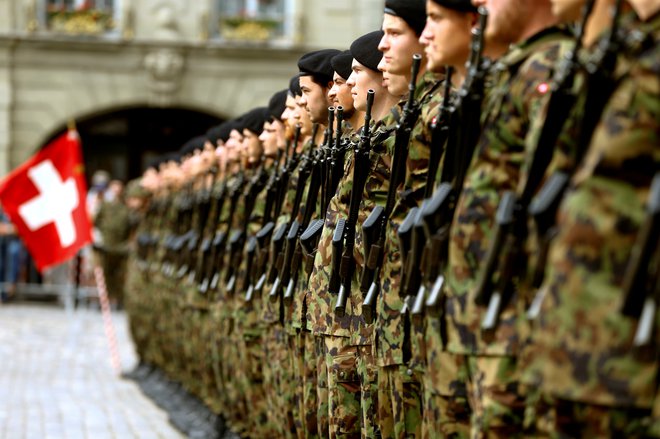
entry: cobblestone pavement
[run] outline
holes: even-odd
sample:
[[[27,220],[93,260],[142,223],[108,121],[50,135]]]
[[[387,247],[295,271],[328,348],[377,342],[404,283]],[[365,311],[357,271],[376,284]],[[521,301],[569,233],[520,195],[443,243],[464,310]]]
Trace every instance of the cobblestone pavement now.
[[[0,438],[16,439],[49,438],[65,439],[144,438],[182,438],[183,436],[169,424],[167,415],[142,393],[135,381],[119,378],[112,368],[109,348],[100,311],[83,309],[68,311],[53,304],[12,303],[0,307]],[[136,357],[129,337],[125,313],[115,311],[113,318],[123,371],[132,371],[136,365]]]

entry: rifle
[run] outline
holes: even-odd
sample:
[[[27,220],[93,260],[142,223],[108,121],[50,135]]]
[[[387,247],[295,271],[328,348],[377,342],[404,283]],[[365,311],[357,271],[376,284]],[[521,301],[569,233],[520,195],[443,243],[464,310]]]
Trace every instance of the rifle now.
[[[327,198],[331,182],[330,180],[331,170],[331,150],[334,145],[333,128],[334,126],[335,116],[340,125],[343,114],[343,107],[336,108],[333,106],[328,107],[328,108],[328,125],[325,134],[325,138],[320,153],[317,157],[320,166],[321,178],[321,200],[320,207],[324,205]]]
[[[627,316],[640,319],[638,325],[634,341],[635,348],[649,345],[652,337],[656,312],[660,297],[659,279],[660,249],[658,242],[660,235],[660,173],[656,173],[653,179],[647,205],[647,214],[638,234],[623,280],[622,287],[624,298],[622,313]]]
[[[355,267],[354,251],[356,230],[360,206],[364,189],[369,173],[370,166],[371,134],[371,115],[375,92],[370,89],[367,93],[367,106],[365,114],[364,125],[359,143],[354,152],[353,186],[351,190],[348,215],[347,219],[339,228],[341,236],[343,251],[339,265],[339,276],[335,273],[331,273],[331,279],[338,276],[341,281],[338,295],[334,310],[337,316],[343,317],[345,313],[346,303],[351,292],[351,284]],[[333,270],[337,270],[334,253],[336,248],[335,241],[333,236]]]
[[[396,200],[396,192],[399,185],[404,180],[408,146],[412,129],[419,116],[419,105],[414,99],[414,92],[421,61],[421,55],[414,54],[411,70],[411,78],[408,88],[409,94],[402,113],[401,118],[396,130],[392,169],[385,208],[378,206],[373,210],[363,225],[363,232],[365,236],[364,242],[374,242],[370,247],[365,247],[367,262],[362,273],[361,288],[368,285],[368,290],[363,303],[363,313],[367,322],[373,321],[376,299],[378,292],[377,282],[379,278],[384,256],[383,252],[388,221]],[[378,237],[376,242],[371,241],[367,238]]]
[[[335,195],[339,182],[343,175],[345,147],[342,144],[342,135],[343,107],[339,105],[336,110],[336,126],[335,141],[330,152],[330,165],[328,185],[328,189],[326,192],[326,197],[321,207],[321,216],[322,218],[325,214],[331,198]]]
[[[318,243],[324,228],[324,218],[328,208],[329,203],[336,191],[339,181],[342,177],[344,154],[341,143],[342,126],[343,118],[343,107],[339,106],[334,109],[336,116],[336,128],[334,140],[330,137],[327,139],[326,146],[321,163],[321,173],[323,182],[321,186],[321,201],[318,205],[319,209],[319,219],[312,221],[300,237],[300,241],[304,266],[304,271],[308,280],[313,270],[315,254],[318,247]],[[333,107],[329,107],[329,111],[332,112]]]
[[[187,271],[188,277],[187,282],[190,284],[199,277],[197,272],[199,268],[200,256],[198,252],[201,243],[199,239],[203,236],[211,206],[210,188],[207,182],[209,176],[215,175],[215,169],[212,167],[198,177],[201,181],[201,188],[197,192],[194,202],[197,213],[196,224],[191,224],[191,232],[187,247]],[[213,183],[213,178],[211,178],[211,186]],[[192,216],[194,221],[194,213]]]
[[[238,201],[245,179],[244,170],[241,168],[238,173],[234,186],[229,191],[230,209],[224,229],[217,230],[212,243],[213,247],[213,275],[209,287],[213,290],[217,289],[220,279],[220,273],[224,264],[224,255],[226,248],[226,243],[231,230],[232,223]]]
[[[515,292],[514,281],[522,270],[516,269],[525,262],[521,259],[524,255],[523,246],[528,235],[527,224],[527,212],[533,196],[537,191],[551,161],[557,140],[576,101],[576,96],[573,92],[574,81],[579,65],[577,60],[581,47],[581,43],[586,22],[592,10],[594,2],[590,1],[584,4],[581,22],[572,51],[568,55],[563,66],[554,78],[548,103],[547,117],[533,156],[527,180],[519,197],[510,190],[503,194],[495,219],[495,228],[493,238],[477,283],[475,300],[478,305],[487,307],[481,326],[484,331],[491,333],[496,329],[501,310],[508,304]]]
[[[287,187],[288,189],[289,176],[294,170],[298,163],[299,156],[295,153],[301,133],[301,126],[298,125],[295,132],[293,143],[293,150],[291,156],[288,154],[291,144],[287,145],[284,157],[284,161],[275,181],[275,211],[270,221],[266,222],[257,235],[260,257],[260,265],[257,272],[258,276],[256,287],[260,292],[267,279],[271,283],[275,281],[279,268],[277,259],[283,247],[283,240],[286,233],[286,224],[282,224],[276,231],[274,221],[279,217]],[[266,272],[270,246],[274,247],[270,253],[272,259],[268,272]]]
[[[192,237],[192,227],[194,195],[192,180],[188,185],[179,206],[180,211],[179,233],[171,248],[173,254],[173,258],[176,262],[176,269],[173,274],[179,279],[183,278],[188,270],[188,262],[187,253],[184,249],[188,240]]]
[[[281,151],[278,151],[278,155],[272,172],[266,187],[266,200],[263,219],[261,228],[254,237],[249,240],[247,248],[249,269],[246,272],[246,282],[248,282],[248,287],[246,291],[246,302],[250,302],[253,297],[256,282],[263,277],[265,283],[265,274],[257,278],[256,275],[262,273],[262,268],[266,262],[268,251],[267,239],[269,241],[274,225],[272,218],[273,208],[275,205],[278,190],[277,186],[279,177],[279,163],[282,156]],[[258,289],[259,293],[263,284]],[[253,263],[252,259],[256,259]]]
[[[471,159],[481,132],[481,110],[485,89],[485,78],[491,62],[483,56],[484,34],[488,19],[487,8],[479,7],[479,26],[472,30],[472,44],[467,76],[457,93],[455,104],[443,103],[442,125],[436,124],[433,134],[433,150],[440,147],[440,142],[446,142],[445,155],[441,176],[440,184],[431,197],[426,199],[422,206],[419,218],[416,222],[418,228],[422,228],[428,244],[422,259],[425,264],[425,280],[431,287],[427,298],[425,289],[419,286],[412,308],[413,318],[420,318],[425,307],[436,310],[440,308],[444,300],[444,268],[447,262],[449,231],[457,203]],[[409,287],[411,295],[417,283],[411,283]]]
[[[287,303],[292,299],[295,286],[298,280],[299,269],[302,261],[302,246],[300,239],[305,232],[307,248],[311,247],[316,234],[320,234],[320,229],[315,221],[315,227],[308,229],[310,225],[311,217],[315,209],[317,199],[321,185],[322,173],[320,164],[316,159],[312,161],[312,174],[307,196],[307,202],[302,210],[303,214],[303,219],[299,226],[296,224],[295,230],[297,234],[291,239],[293,233],[294,227],[290,228],[290,233],[287,237],[287,246],[293,246],[293,256],[290,263],[290,270],[289,281],[284,295],[284,299]],[[285,267],[289,262],[285,257]],[[318,156],[323,155],[320,150]]]
[[[296,217],[300,211],[302,198],[306,183],[311,173],[313,142],[318,130],[318,124],[315,124],[313,129],[312,138],[312,146],[307,153],[302,159],[299,165],[299,169],[298,178],[291,217],[289,222],[279,227],[273,236],[273,255],[275,255],[275,266],[271,267],[275,276],[269,295],[270,301],[276,301],[280,295],[281,287],[284,284],[288,284],[291,271],[291,264],[293,257],[294,247],[298,237],[298,230],[300,227]]]
[[[213,202],[214,216],[210,222],[212,226],[202,242],[201,247],[202,254],[201,258],[201,269],[199,275],[199,284],[198,289],[201,294],[207,294],[212,278],[216,247],[212,244],[215,238],[215,233],[221,222],[222,211],[228,190],[227,189],[226,181],[223,181],[219,190],[213,195]],[[215,184],[220,184],[217,180]]]
[[[205,187],[205,197],[208,201],[208,212],[202,215],[206,217],[203,221],[204,223],[200,230],[201,241],[199,246],[195,270],[196,281],[199,293],[204,293],[207,291],[202,288],[206,275],[207,259],[210,253],[212,236],[211,235],[212,231],[217,227],[219,205],[218,198],[214,193],[214,189],[218,183],[219,170],[214,165],[210,171],[213,176],[210,187]]]
[[[229,242],[229,261],[225,275],[226,290],[229,294],[233,294],[236,281],[236,271],[240,265],[242,254],[247,234],[247,229],[253,209],[255,205],[257,197],[264,187],[266,182],[267,174],[263,164],[257,173],[253,177],[247,190],[244,194],[244,220],[240,228],[233,232]],[[252,251],[247,253],[249,257],[253,257],[256,247]]]
[[[546,293],[546,289],[540,288],[543,282],[548,251],[551,242],[556,233],[555,217],[561,200],[568,187],[572,175],[580,164],[591,142],[592,135],[608,101],[614,91],[617,82],[613,75],[616,67],[617,56],[621,45],[619,39],[619,20],[622,4],[621,0],[616,0],[612,15],[612,26],[607,36],[599,42],[596,55],[585,67],[585,102],[583,108],[589,110],[584,112],[574,159],[570,169],[562,171],[557,171],[549,177],[529,204],[528,212],[535,222],[540,240],[539,258],[533,271],[532,286],[537,292],[527,313],[528,319],[535,319],[540,311],[540,306]],[[588,3],[583,11],[585,16],[590,12]]]
[[[429,165],[425,189],[425,198],[420,209],[414,208],[409,212],[408,216],[414,219],[410,250],[404,260],[401,287],[406,289],[399,295],[414,297],[413,305],[410,310],[413,317],[421,317],[426,297],[426,286],[431,280],[431,276],[438,274],[432,272],[429,259],[433,237],[425,227],[424,214],[433,194],[435,180],[443,150],[447,141],[450,129],[449,125],[453,110],[451,106],[451,81],[453,74],[453,68],[447,66],[444,87],[443,98],[438,115],[432,127],[432,137],[430,151]],[[399,239],[405,241],[404,230],[399,228]],[[451,157],[446,157],[447,161]]]

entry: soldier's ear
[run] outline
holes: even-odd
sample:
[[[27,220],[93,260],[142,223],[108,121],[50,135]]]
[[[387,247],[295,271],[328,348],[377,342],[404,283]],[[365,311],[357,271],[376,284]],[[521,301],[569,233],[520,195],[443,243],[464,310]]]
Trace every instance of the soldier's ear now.
[[[469,21],[470,27],[471,29],[476,27],[477,26],[479,21],[479,17],[478,13],[472,12],[466,12],[468,21]]]

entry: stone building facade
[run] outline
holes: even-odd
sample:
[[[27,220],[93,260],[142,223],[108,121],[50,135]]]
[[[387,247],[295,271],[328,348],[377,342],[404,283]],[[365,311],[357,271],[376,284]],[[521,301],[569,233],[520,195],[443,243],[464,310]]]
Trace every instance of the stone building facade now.
[[[112,118],[117,114],[164,114],[170,109],[205,116],[208,123],[236,116],[254,106],[264,104],[273,92],[286,87],[301,53],[317,48],[346,48],[355,37],[379,27],[384,0],[199,0],[0,0],[0,178],[22,162],[73,121],[86,126],[90,133],[121,131],[121,118]],[[103,141],[98,146],[93,143],[85,150],[86,158],[93,161],[95,155],[103,156]],[[118,170],[126,167],[119,154],[114,162]],[[143,142],[132,148],[154,148]],[[92,168],[102,166],[98,161]]]

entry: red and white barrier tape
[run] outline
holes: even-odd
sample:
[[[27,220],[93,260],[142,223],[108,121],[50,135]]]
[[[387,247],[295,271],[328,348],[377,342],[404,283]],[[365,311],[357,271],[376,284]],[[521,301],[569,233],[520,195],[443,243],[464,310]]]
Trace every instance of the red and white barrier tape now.
[[[104,325],[105,333],[109,343],[112,367],[118,375],[121,373],[121,364],[114,327],[112,320],[111,312],[103,270],[100,266],[95,266],[94,271],[95,276]]]

